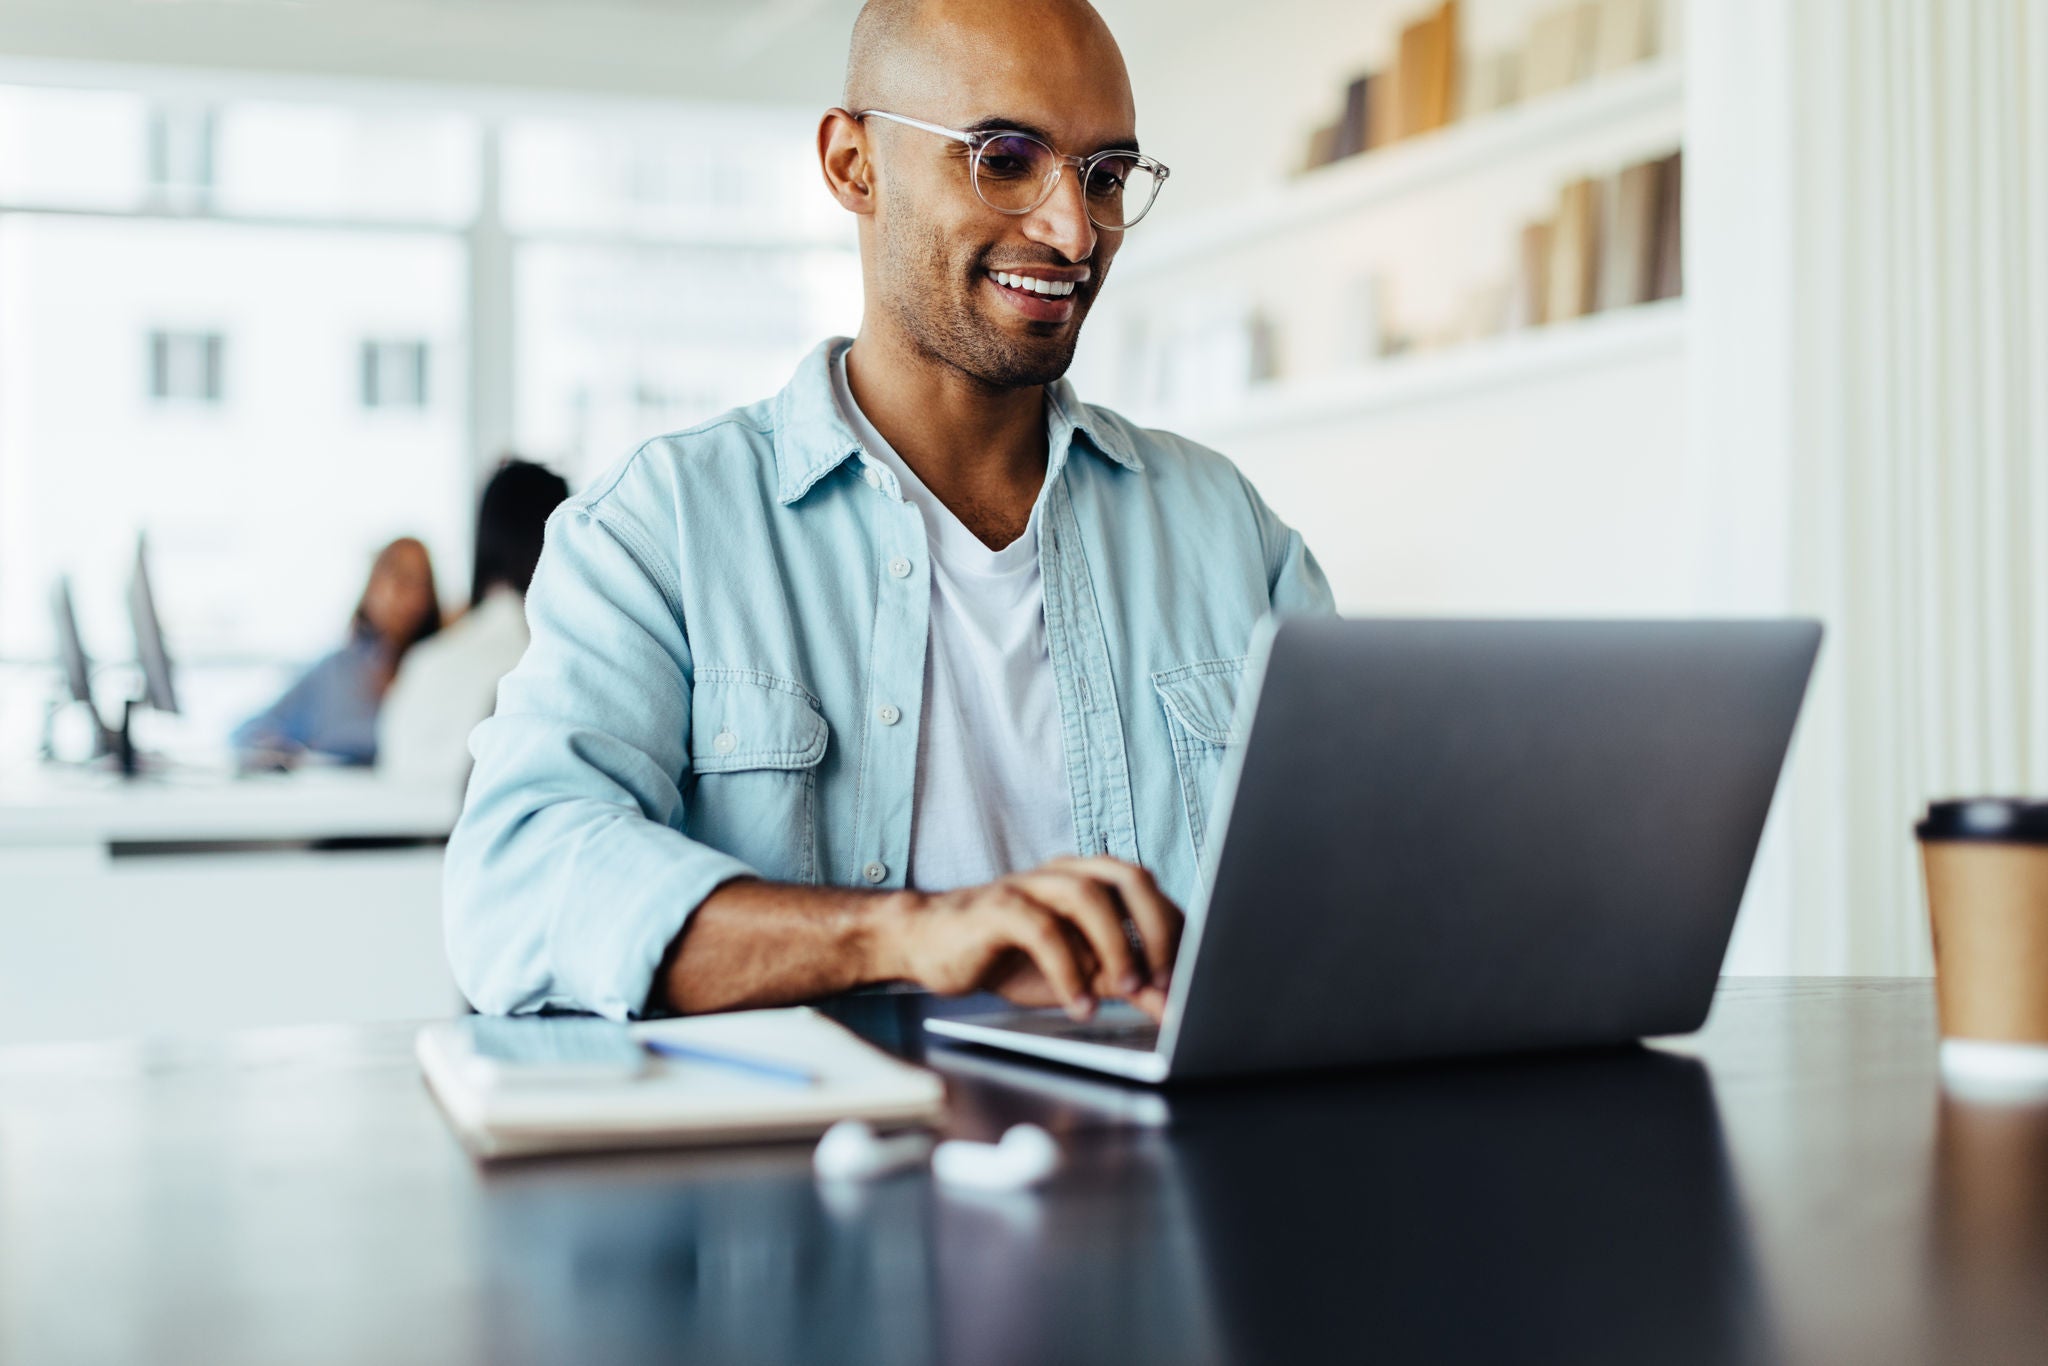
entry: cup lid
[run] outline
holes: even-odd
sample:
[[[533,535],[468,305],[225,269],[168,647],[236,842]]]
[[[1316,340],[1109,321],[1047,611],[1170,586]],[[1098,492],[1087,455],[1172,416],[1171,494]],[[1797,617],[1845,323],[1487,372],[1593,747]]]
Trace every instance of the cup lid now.
[[[1914,829],[1919,840],[1964,840],[2048,845],[2048,802],[2014,798],[1975,798],[1930,802],[1925,818]]]

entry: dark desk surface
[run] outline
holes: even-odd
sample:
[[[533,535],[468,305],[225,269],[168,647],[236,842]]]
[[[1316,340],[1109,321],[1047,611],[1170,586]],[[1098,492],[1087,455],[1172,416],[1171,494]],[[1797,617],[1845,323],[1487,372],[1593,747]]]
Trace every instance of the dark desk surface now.
[[[202,1041],[0,1051],[0,1360],[200,1362],[958,1362],[1203,1361],[1933,1362],[2048,1361],[2048,1109],[1985,1107],[1943,1097],[1935,1069],[1932,997],[1925,981],[1730,982],[1686,1057],[1662,1049],[1323,1077],[1159,1094],[1058,1074],[1064,1094],[1026,1092],[980,1074],[954,1074],[953,1131],[982,1137],[1029,1116],[1061,1135],[1069,1166],[1038,1195],[961,1198],[914,1174],[840,1198],[810,1180],[807,1146],[545,1161],[480,1171],[457,1147],[414,1074],[408,1027],[263,1032]],[[871,1034],[903,1037],[915,1003],[872,997],[850,1008]]]

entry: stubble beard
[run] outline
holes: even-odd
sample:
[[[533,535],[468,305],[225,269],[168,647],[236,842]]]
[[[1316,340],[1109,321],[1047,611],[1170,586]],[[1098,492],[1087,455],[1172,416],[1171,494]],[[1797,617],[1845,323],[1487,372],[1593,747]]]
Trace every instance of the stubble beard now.
[[[994,389],[1015,389],[1049,384],[1061,378],[1071,365],[1080,329],[1100,280],[1099,276],[1080,287],[1074,318],[1048,334],[1020,338],[1000,327],[976,308],[971,296],[986,276],[978,260],[964,264],[949,258],[943,236],[935,230],[920,233],[912,240],[884,238],[882,295],[899,329],[917,351]]]

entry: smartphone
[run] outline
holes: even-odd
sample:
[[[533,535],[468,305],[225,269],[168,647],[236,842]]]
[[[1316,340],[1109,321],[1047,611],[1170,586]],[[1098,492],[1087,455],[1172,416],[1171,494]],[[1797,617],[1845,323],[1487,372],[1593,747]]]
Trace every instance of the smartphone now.
[[[622,1024],[607,1019],[575,1016],[478,1016],[457,1021],[467,1041],[470,1069],[486,1084],[565,1084],[627,1080],[639,1076],[649,1068],[650,1056]]]

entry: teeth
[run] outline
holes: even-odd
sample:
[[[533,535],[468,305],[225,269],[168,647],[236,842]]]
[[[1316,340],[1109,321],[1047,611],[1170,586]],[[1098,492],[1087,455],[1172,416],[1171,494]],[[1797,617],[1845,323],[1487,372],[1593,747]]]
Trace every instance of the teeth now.
[[[1065,297],[1073,292],[1076,281],[1054,281],[1006,272],[996,271],[990,273],[998,282],[1014,288],[1031,292],[1047,297]]]

